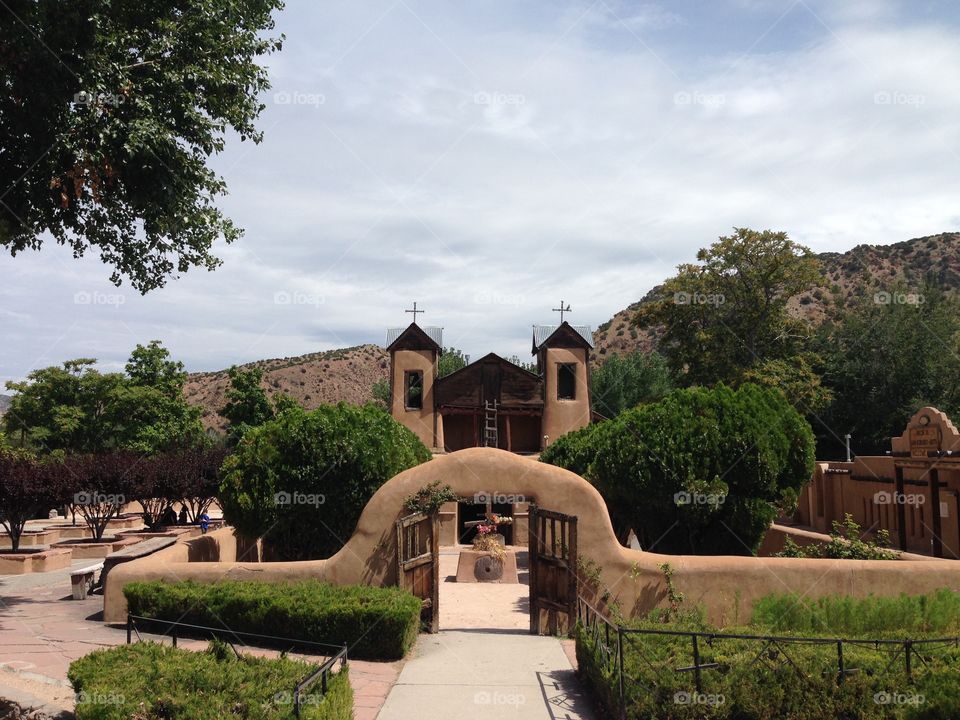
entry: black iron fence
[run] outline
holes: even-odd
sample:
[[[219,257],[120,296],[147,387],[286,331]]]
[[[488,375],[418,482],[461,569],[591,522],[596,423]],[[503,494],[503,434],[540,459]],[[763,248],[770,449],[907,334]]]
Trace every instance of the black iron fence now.
[[[695,698],[706,694],[722,692],[729,683],[726,676],[734,663],[741,669],[762,668],[792,672],[801,684],[823,688],[826,683],[841,685],[849,677],[862,674],[871,678],[901,679],[907,687],[924,674],[943,671],[945,662],[954,672],[960,663],[960,637],[904,639],[879,638],[863,639],[744,634],[626,627],[612,620],[580,596],[577,605],[578,629],[588,641],[595,665],[607,680],[606,703],[624,719],[633,694],[654,692],[659,688],[685,688],[676,694]],[[884,691],[875,693],[874,702],[902,702],[894,694]],[[691,680],[677,682],[683,676]]]
[[[236,656],[241,657],[233,641],[248,638],[261,642],[262,646],[290,651],[296,648],[317,648],[325,655],[332,650],[337,650],[315,669],[296,684],[291,697],[295,716],[299,717],[306,690],[320,681],[322,697],[326,695],[331,676],[337,663],[342,670],[348,663],[348,645],[337,645],[294,638],[290,638],[197,625],[128,614],[126,626],[127,636],[127,645],[131,643],[135,634],[138,642],[142,641],[137,622],[142,624],[144,631],[170,637],[174,647],[178,647],[178,637],[214,637],[229,644]]]

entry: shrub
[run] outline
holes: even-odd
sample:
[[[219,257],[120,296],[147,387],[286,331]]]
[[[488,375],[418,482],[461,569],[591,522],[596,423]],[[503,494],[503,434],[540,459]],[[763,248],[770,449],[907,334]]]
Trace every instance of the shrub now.
[[[77,720],[156,720],[174,718],[188,720],[218,720],[223,717],[268,719],[293,717],[292,700],[294,686],[317,668],[314,664],[285,658],[271,659],[246,655],[237,656],[216,642],[207,651],[194,652],[147,642],[95,651],[71,663],[68,677],[78,697],[75,713]],[[319,683],[306,689],[300,717],[318,720],[352,720],[353,696],[346,667],[331,677],[326,694],[320,695]]]
[[[877,560],[896,560],[900,558],[900,553],[889,549],[890,541],[889,532],[885,529],[876,530],[874,541],[869,541],[862,539],[861,527],[848,512],[843,523],[833,520],[830,541],[824,543],[814,543],[807,546],[800,546],[791,537],[787,536],[783,550],[775,555],[779,557]]]
[[[622,538],[633,527],[645,549],[668,553],[721,554],[750,554],[755,551],[784,498],[795,494],[812,475],[814,441],[810,427],[777,390],[746,383],[735,391],[719,383],[716,387],[674,390],[661,401],[626,411],[615,419],[568,435],[542,454],[542,459],[582,474],[603,494],[617,534]]]
[[[365,586],[337,586],[312,580],[290,584],[224,581],[213,583],[177,582],[139,582],[127,584],[124,589],[130,613],[147,618],[214,627],[227,627],[236,632],[249,632],[336,645],[347,644],[350,657],[369,659],[401,659],[413,644],[419,631],[421,600],[397,588],[380,588]]]
[[[431,453],[415,435],[381,410],[370,405],[361,407],[344,404],[324,405],[309,413],[296,407],[247,432],[233,454],[224,462],[219,498],[226,522],[247,538],[263,538],[276,560],[298,560],[328,557],[340,549],[350,537],[368,500],[385,481],[402,471],[430,459]]]
[[[861,720],[884,720],[888,718],[956,718],[960,712],[960,686],[955,669],[960,659],[960,648],[951,642],[913,646],[912,675],[907,676],[902,645],[878,646],[864,638],[937,638],[957,632],[960,604],[948,589],[923,597],[877,598],[856,599],[836,596],[805,603],[796,596],[771,596],[756,603],[752,627],[726,629],[726,634],[793,636],[824,639],[843,638],[844,678],[838,682],[838,656],[835,642],[805,643],[720,637],[715,629],[687,619],[664,626],[649,618],[629,622],[632,629],[701,631],[713,636],[700,638],[699,647],[703,693],[697,697],[692,672],[677,672],[677,668],[693,666],[691,637],[623,633],[625,716],[629,720],[652,718],[684,719],[707,718],[738,720],[819,720],[823,718],[857,718]],[[615,658],[608,655],[611,643],[580,625],[576,630],[578,666],[610,718],[619,716],[619,679]]]

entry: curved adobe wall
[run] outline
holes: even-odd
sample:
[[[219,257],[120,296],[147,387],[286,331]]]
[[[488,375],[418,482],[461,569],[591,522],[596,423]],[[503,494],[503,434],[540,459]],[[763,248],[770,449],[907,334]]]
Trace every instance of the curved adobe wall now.
[[[578,555],[601,566],[601,583],[621,605],[625,614],[645,613],[665,600],[666,591],[659,565],[669,563],[674,570],[674,583],[692,604],[703,604],[714,623],[747,619],[753,601],[769,593],[796,592],[810,598],[833,593],[857,595],[919,593],[945,586],[960,591],[960,563],[948,561],[913,562],[816,560],[740,557],[670,556],[632,550],[621,546],[616,540],[603,499],[589,483],[569,471],[493,448],[471,448],[440,457],[397,475],[380,488],[367,505],[350,540],[337,554],[326,560],[271,563],[235,562],[237,542],[228,528],[178,545],[142,559],[116,567],[108,577],[104,601],[104,619],[108,622],[125,622],[126,604],[121,588],[127,582],[152,579],[214,581],[222,578],[282,582],[312,577],[340,584],[392,585],[396,582],[394,521],[403,514],[402,499],[434,480],[451,485],[458,495],[469,496],[481,491],[534,497],[541,507],[578,516]]]

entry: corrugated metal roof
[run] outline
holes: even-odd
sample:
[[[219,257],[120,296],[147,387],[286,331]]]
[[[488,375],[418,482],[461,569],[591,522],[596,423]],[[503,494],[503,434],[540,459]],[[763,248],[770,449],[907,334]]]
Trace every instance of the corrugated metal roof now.
[[[535,349],[540,347],[560,326],[556,325],[533,325],[533,345]],[[572,329],[581,335],[591,348],[593,347],[592,331],[589,326],[581,325],[569,325]]]
[[[443,327],[428,326],[419,328],[443,349],[443,342],[442,337],[443,331]],[[393,344],[401,334],[407,330],[409,326],[402,328],[392,328],[387,330],[386,337],[385,348]]]

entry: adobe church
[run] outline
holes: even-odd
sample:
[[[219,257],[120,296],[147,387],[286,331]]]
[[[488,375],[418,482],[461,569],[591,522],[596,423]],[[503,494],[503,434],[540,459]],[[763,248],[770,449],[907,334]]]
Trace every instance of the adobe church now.
[[[533,326],[532,355],[536,357],[537,373],[530,372],[495,354],[491,353],[442,378],[438,376],[438,360],[443,351],[442,327],[420,327],[416,320],[417,308],[414,304],[414,321],[408,327],[387,330],[386,344],[390,357],[390,409],[393,417],[410,429],[429,447],[450,452],[469,447],[488,446],[519,453],[537,453],[558,437],[589,424],[591,417],[589,362],[592,339],[590,327],[573,325],[562,319],[559,325]]]

